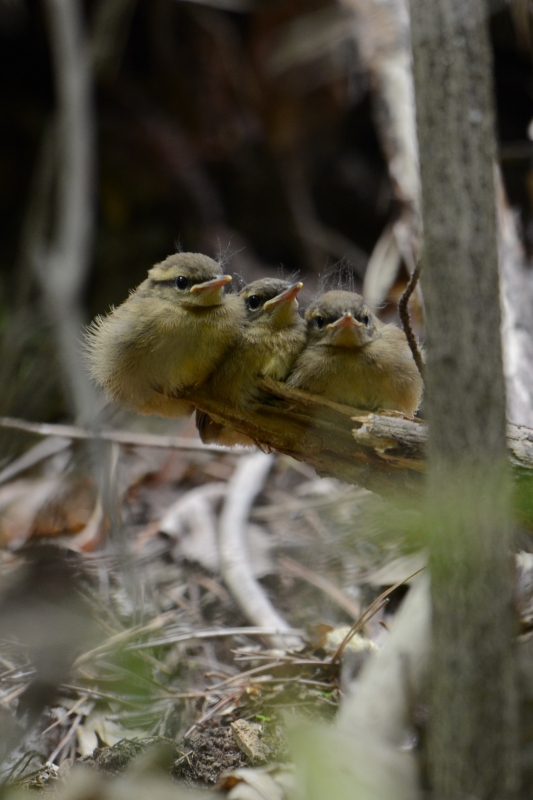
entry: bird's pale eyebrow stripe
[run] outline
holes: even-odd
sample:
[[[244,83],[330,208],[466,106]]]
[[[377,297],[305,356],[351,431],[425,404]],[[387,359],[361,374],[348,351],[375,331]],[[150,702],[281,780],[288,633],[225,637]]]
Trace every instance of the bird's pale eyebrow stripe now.
[[[155,285],[161,286],[176,287],[176,279],[181,276],[177,276],[170,279],[152,279],[152,283]],[[187,278],[188,282],[187,289],[194,285],[205,281]],[[205,280],[210,280],[209,278]]]
[[[171,278],[173,279],[152,279],[152,283],[155,285],[161,286],[165,286],[174,287],[176,284],[176,278]]]

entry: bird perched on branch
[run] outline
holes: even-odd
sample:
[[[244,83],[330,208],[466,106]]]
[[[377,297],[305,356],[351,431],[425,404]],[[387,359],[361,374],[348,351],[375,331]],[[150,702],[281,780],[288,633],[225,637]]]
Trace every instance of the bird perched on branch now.
[[[382,323],[365,305],[362,297],[354,293],[338,290],[324,293],[306,310],[305,317],[308,327],[308,344],[298,359],[292,373],[287,381],[288,385],[325,397],[335,402],[367,410],[388,409],[413,415],[420,404],[423,388],[423,382],[403,332],[396,325]]]
[[[166,416],[180,416],[192,413],[194,406],[182,397],[187,391],[206,380],[229,348],[238,338],[244,318],[243,300],[236,294],[224,294],[224,288],[231,280],[231,276],[223,274],[219,264],[205,255],[193,253],[176,253],[149,270],[147,279],[132,292],[127,300],[104,317],[97,317],[87,331],[85,344],[90,371],[93,378],[117,404],[145,413],[156,413]]]
[[[261,394],[255,382],[260,378],[268,377],[278,381],[285,380],[297,357],[304,347],[307,339],[305,320],[300,316],[297,296],[303,285],[273,278],[266,278],[252,282],[240,291],[239,297],[245,310],[245,321],[240,340],[234,348],[230,349],[208,382],[206,388],[211,395],[231,408],[244,408]],[[252,443],[250,439],[213,421],[207,414],[197,411],[197,426],[203,441],[223,444]]]

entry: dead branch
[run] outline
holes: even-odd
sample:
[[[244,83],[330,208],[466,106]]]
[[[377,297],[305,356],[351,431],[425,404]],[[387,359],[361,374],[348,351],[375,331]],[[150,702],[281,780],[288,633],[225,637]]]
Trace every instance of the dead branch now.
[[[398,414],[372,413],[337,404],[273,381],[262,381],[262,387],[266,393],[262,402],[247,411],[229,409],[201,390],[197,390],[193,398],[198,407],[220,422],[246,434],[268,449],[276,450],[312,465],[320,476],[331,476],[382,494],[418,497],[423,484],[426,462],[427,425],[423,421]],[[0,427],[16,428],[44,436],[56,436],[68,439],[101,439],[138,446],[196,449],[223,452],[229,448],[202,445],[199,441],[173,436],[159,436],[121,431],[104,431],[93,433],[80,427],[34,423],[8,418],[0,418]],[[507,432],[508,458],[516,469],[533,471],[533,430],[508,423]],[[229,452],[243,452],[239,447]]]
[[[95,433],[79,426],[44,423],[37,423],[10,417],[0,417],[0,427],[3,428],[19,430],[42,436],[59,437],[64,440],[99,440],[113,442],[124,445],[175,449],[194,450],[223,453],[228,452],[238,454],[242,452],[249,452],[249,448],[239,447],[232,448],[216,445],[205,445],[200,440],[181,436],[149,434],[116,430],[105,430]],[[34,461],[23,468],[26,469],[38,462]],[[1,472],[0,477],[0,482],[6,480]],[[47,452],[43,458],[51,454]],[[61,442],[56,447],[60,448]]]
[[[44,305],[55,329],[61,363],[76,414],[86,420],[93,419],[96,398],[80,359],[78,343],[82,326],[82,316],[80,298],[89,269],[93,216],[93,191],[94,129],[91,96],[92,84],[87,42],[84,30],[80,4],[72,1],[47,0],[46,7],[49,15],[51,52],[54,60],[57,101],[53,153],[44,153],[45,157],[53,156],[53,169],[47,169],[48,179],[57,178],[57,195],[54,210],[57,216],[54,234],[49,242],[44,230],[38,231],[29,258],[42,290]]]
[[[273,647],[283,647],[284,643],[277,633],[288,633],[290,626],[273,607],[265,592],[254,576],[248,552],[246,529],[251,507],[257,494],[262,490],[267,475],[273,463],[272,457],[262,453],[255,453],[241,460],[229,484],[227,498],[220,519],[220,535],[219,540],[220,556],[223,578],[228,589],[249,621],[261,626],[276,628],[276,635],[269,637]],[[287,643],[294,647],[301,643],[300,638],[292,637]]]
[[[313,465],[320,476],[331,476],[388,496],[418,496],[423,485],[426,462],[427,425],[423,421],[395,413],[373,413],[344,406],[270,380],[263,380],[260,385],[269,394],[251,410],[229,409],[199,389],[193,396],[195,404],[214,419],[247,435],[262,445]],[[514,467],[528,470],[533,470],[533,430],[509,424],[507,438],[509,459]]]
[[[418,494],[423,481],[426,426],[420,421],[409,419],[400,414],[390,415],[373,414],[338,404],[270,380],[263,380],[259,386],[268,393],[262,403],[256,403],[253,409],[230,409],[200,388],[189,396],[194,403],[214,419],[244,433],[264,447],[281,452],[313,465],[320,476],[331,476],[382,494]]]

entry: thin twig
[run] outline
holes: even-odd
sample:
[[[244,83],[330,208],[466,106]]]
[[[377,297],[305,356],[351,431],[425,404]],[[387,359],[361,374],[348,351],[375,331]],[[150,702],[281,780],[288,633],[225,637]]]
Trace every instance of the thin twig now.
[[[10,692],[0,698],[0,704],[7,705],[13,700],[20,696],[28,687],[31,683],[26,683],[16,688]]]
[[[43,730],[41,735],[44,735],[54,728],[59,725],[64,721],[76,711],[88,700],[88,696],[85,695],[80,697],[74,704],[70,710],[60,717],[53,723]]]
[[[73,684],[61,683],[59,688],[65,691],[75,692],[79,694],[102,699],[129,706],[136,711],[144,710],[145,706],[143,701],[133,702],[125,697],[118,694],[106,693],[93,688],[83,687],[77,686]]]
[[[278,559],[280,566],[300,578],[315,586],[336,602],[340,607],[356,620],[360,618],[361,610],[358,604],[353,601],[338,587],[326,578],[312,571],[295,561],[287,557]]]
[[[42,436],[53,436],[76,440],[98,440],[114,442],[125,445],[175,449],[193,450],[224,453],[229,452],[237,454],[241,452],[250,453],[249,448],[229,448],[217,445],[204,445],[200,440],[186,437],[156,435],[114,430],[96,432],[77,426],[57,424],[29,422],[25,420],[9,417],[0,417],[0,427],[20,430]]]
[[[312,510],[321,510],[333,506],[338,506],[338,504],[347,500],[353,503],[354,499],[354,494],[353,487],[344,487],[343,491],[335,491],[334,496],[320,497],[316,499],[311,499],[307,496],[297,500],[288,500],[287,502],[259,507],[253,510],[250,516],[254,520],[270,520],[279,518],[284,519],[292,515],[296,516],[305,512]]]
[[[54,761],[59,755],[63,749],[68,743],[75,732],[81,721],[82,717],[81,715],[77,715],[74,720],[69,730],[59,743],[53,752],[50,756],[48,760],[49,763],[53,763]]]
[[[13,460],[4,468],[0,472],[0,484],[10,481],[19,474],[33,467],[39,463],[67,449],[71,446],[71,440],[64,437],[51,436],[39,442],[21,455]]]
[[[2,781],[2,788],[9,784],[14,787],[19,775],[23,774],[26,768],[34,758],[42,759],[42,754],[32,750],[30,750],[22,755],[20,759],[17,760],[13,766],[8,766],[8,768],[0,772],[0,776],[4,776],[7,771],[7,775]],[[42,768],[41,765],[38,769],[28,774],[24,774],[24,780],[27,780],[41,772]]]
[[[76,669],[83,664],[95,658],[108,653],[118,646],[123,646],[129,639],[148,634],[161,629],[171,619],[175,617],[175,612],[171,611],[160,615],[153,619],[147,624],[124,630],[110,637],[102,644],[78,656],[73,665],[73,669]]]
[[[398,582],[391,587],[387,589],[376,598],[354,624],[337,649],[330,662],[335,663],[340,659],[345,648],[351,639],[369,620],[379,610],[378,606],[384,600],[395,590],[402,585],[406,583],[426,568],[422,567],[409,576]]]
[[[281,631],[278,626],[253,626],[249,627],[230,628],[222,630],[193,631],[186,633],[170,634],[163,638],[127,645],[125,649],[130,650],[141,650],[147,648],[163,646],[201,639],[225,638],[238,635],[255,636],[255,635],[269,637],[276,636],[288,639],[293,639],[304,636],[304,631],[300,629],[291,628]]]
[[[215,685],[209,686],[209,692],[213,693],[224,688],[231,684],[261,673],[280,668],[285,668],[289,665],[294,667],[299,666],[309,666],[315,668],[327,668],[332,666],[330,662],[317,659],[296,658],[288,656],[281,656],[277,659],[233,676]]]
[[[240,688],[227,697],[221,700],[209,711],[204,714],[197,722],[192,725],[184,735],[184,739],[187,739],[195,729],[206,722],[225,706],[230,703],[241,695],[243,691],[242,686]]]
[[[409,264],[411,275],[409,281],[398,303],[398,310],[405,334],[415,362],[422,378],[424,378],[424,364],[418,343],[414,334],[411,324],[408,306],[409,299],[415,289],[419,279],[421,270],[421,265],[420,261],[415,265],[413,254],[409,251],[402,254],[411,263]]]

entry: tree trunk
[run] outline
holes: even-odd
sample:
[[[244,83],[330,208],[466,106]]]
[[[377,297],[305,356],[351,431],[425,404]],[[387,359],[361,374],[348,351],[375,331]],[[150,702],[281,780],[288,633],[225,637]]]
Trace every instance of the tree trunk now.
[[[493,160],[495,156],[491,61],[484,0],[411,0],[415,87],[421,170],[424,240],[422,281],[427,313],[427,402],[429,425],[428,521],[433,605],[433,645],[430,694],[429,775],[433,796],[440,800],[512,797],[516,789],[517,714],[514,683],[511,548],[511,529],[508,510],[508,477],[505,462],[505,392],[502,366]]]

